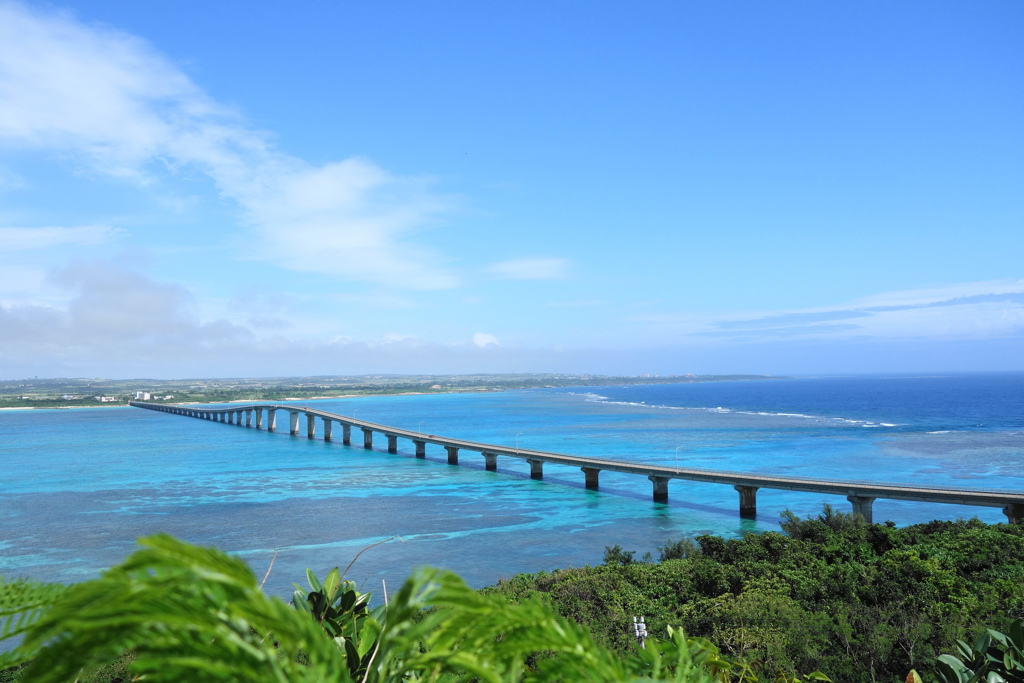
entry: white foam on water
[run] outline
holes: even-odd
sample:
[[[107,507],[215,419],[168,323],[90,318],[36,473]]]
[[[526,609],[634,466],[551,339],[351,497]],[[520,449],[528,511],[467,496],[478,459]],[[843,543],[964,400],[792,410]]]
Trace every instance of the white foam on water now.
[[[895,427],[902,426],[898,423],[889,423],[849,418],[824,416],[786,412],[737,410],[720,406],[709,407],[674,406],[658,404],[649,404],[644,401],[635,402],[629,401],[615,401],[595,393],[584,393],[566,392],[570,395],[584,396],[586,401],[603,403],[609,405],[613,405],[668,410],[691,411],[700,411],[721,414],[734,414],[773,417],[786,417],[812,420],[830,423],[847,424],[852,426],[873,427]]]

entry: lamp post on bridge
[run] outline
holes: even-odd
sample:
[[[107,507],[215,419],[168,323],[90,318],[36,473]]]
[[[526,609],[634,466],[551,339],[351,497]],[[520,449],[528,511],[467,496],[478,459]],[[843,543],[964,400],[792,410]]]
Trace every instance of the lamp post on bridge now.
[[[423,420],[419,421],[417,431],[420,434],[422,434],[422,428]]]
[[[684,446],[677,446],[675,449],[675,468],[677,472],[679,471],[678,458],[678,453],[681,448],[684,448]]]

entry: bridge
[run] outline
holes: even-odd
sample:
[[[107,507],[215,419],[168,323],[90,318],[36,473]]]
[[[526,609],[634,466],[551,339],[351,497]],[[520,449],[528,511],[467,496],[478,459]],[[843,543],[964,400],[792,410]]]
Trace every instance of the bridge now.
[[[370,422],[311,408],[272,404],[249,405],[221,408],[130,401],[130,406],[241,426],[273,432],[277,430],[277,412],[287,413],[289,433],[298,436],[302,426],[308,439],[316,438],[317,418],[321,422],[323,440],[333,441],[335,423],[341,426],[343,444],[351,445],[353,427],[362,431],[363,448],[372,449],[374,433],[386,437],[388,453],[397,453],[398,438],[412,440],[417,458],[425,458],[427,443],[444,447],[449,465],[458,465],[460,451],[477,452],[484,458],[486,471],[496,471],[498,456],[524,459],[530,468],[531,479],[542,479],[544,463],[579,467],[584,474],[585,488],[597,490],[601,471],[617,472],[645,476],[651,481],[654,502],[668,501],[668,482],[677,479],[732,485],[739,494],[740,517],[756,516],[756,493],[761,488],[809,492],[845,496],[852,505],[852,511],[871,523],[873,502],[878,498],[1002,508],[1010,523],[1024,523],[1024,492],[872,483],[663,466],[508,447],[428,434]]]

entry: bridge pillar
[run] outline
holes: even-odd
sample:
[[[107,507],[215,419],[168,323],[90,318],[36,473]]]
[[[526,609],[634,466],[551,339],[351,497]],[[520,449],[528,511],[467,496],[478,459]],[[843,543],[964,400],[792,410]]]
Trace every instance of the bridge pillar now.
[[[388,453],[397,453],[397,436],[388,434],[387,436],[386,434],[388,446],[387,447]]]
[[[863,496],[850,495],[846,497],[852,504],[853,508],[852,513],[855,515],[860,514],[868,524],[872,524],[872,505],[876,498]]]
[[[1013,524],[1019,524],[1024,523],[1024,504],[1018,504],[1011,504],[1004,507],[1002,511],[1008,519],[1008,523]]]
[[[497,471],[497,459],[498,455],[495,453],[487,452],[483,452],[482,454],[485,460],[485,471]]]
[[[332,420],[323,416],[322,420],[323,424],[323,430],[324,434],[323,439],[328,442],[332,441]]]
[[[372,449],[372,439],[373,433],[372,429],[366,428],[362,428],[364,439],[364,449]]]
[[[531,459],[527,459],[527,461],[530,465],[530,473],[531,479],[535,479],[539,480],[543,478],[543,461]]]
[[[733,487],[739,494],[739,509],[741,518],[752,518],[756,517],[756,493],[759,487],[751,486],[737,485]]]
[[[595,490],[599,488],[599,478],[600,468],[582,467],[581,469],[585,475],[585,488]]]
[[[267,432],[274,432],[276,428],[276,409],[267,409]]]
[[[253,415],[252,414],[253,412],[250,408],[245,411],[245,425],[248,429],[252,427],[252,419]]]
[[[232,411],[227,414],[227,422],[230,424],[235,424],[236,422],[236,415],[235,411]]]
[[[307,438],[311,439],[315,438],[315,422],[316,416],[312,414],[306,413],[307,430]]]
[[[243,410],[240,410],[236,411],[236,424],[240,426],[242,425],[243,412],[245,412]]]
[[[668,498],[668,486],[669,478],[655,475],[651,475],[648,477],[651,481],[653,486],[653,500],[656,502],[667,502]]]
[[[262,429],[263,425],[263,410],[259,408],[254,409],[255,415],[255,426],[257,430]]]
[[[222,412],[218,412],[220,413],[217,413],[218,417],[218,421],[222,423],[226,422],[226,414]]]
[[[343,433],[343,445],[351,445],[351,424],[342,423]]]
[[[415,447],[415,457],[420,458],[425,458],[425,448],[426,442],[421,440],[413,440]]]
[[[298,435],[298,429],[299,413],[296,411],[289,411],[289,431],[290,435]]]
[[[459,449],[455,446],[443,446],[447,452],[447,458],[448,464],[453,465],[458,465],[458,453]]]

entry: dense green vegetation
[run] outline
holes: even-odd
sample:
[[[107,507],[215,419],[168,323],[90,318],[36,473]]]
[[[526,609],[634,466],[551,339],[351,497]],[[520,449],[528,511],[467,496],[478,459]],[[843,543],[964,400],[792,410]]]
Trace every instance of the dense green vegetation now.
[[[605,565],[513,577],[486,591],[520,600],[542,598],[562,615],[588,627],[598,643],[625,654],[634,647],[626,625],[634,615],[645,615],[651,632],[663,632],[669,624],[717,643],[727,660],[762,660],[767,670],[800,671],[821,670],[837,681],[901,681],[913,667],[933,681],[937,656],[955,650],[958,640],[969,640],[989,627],[1005,631],[1014,619],[1024,616],[1024,527],[986,524],[977,520],[931,523],[903,528],[868,523],[828,508],[817,520],[799,520],[790,515],[782,525],[788,535],[771,532],[728,541],[710,535],[665,545],[659,562],[640,562],[617,546],[607,549]]]
[[[0,583],[0,638],[22,634],[25,642],[0,658],[0,666],[20,667],[5,673],[9,680],[62,683],[94,676],[101,667],[111,676],[123,676],[124,669],[146,681],[295,681],[324,682],[475,681],[498,683],[522,681],[675,681],[679,683],[711,683],[733,679],[731,667],[711,644],[669,628],[664,639],[650,638],[647,646],[624,657],[596,645],[586,629],[555,614],[539,600],[508,601],[501,596],[473,591],[452,573],[428,568],[418,570],[376,610],[336,569],[321,581],[308,571],[309,591],[298,587],[292,605],[266,595],[243,561],[213,549],[198,548],[164,535],[142,539],[142,548],[98,579],[64,589],[25,581]],[[746,667],[739,669],[744,681],[757,682]],[[815,673],[812,680],[828,680]]]
[[[605,565],[517,577],[477,592],[449,572],[421,568],[377,607],[335,568],[322,581],[307,571],[307,587],[297,587],[291,604],[266,596],[245,562],[216,550],[192,546],[163,535],[142,539],[140,550],[96,580],[68,587],[0,579],[0,640],[23,636],[24,644],[0,657],[0,681],[356,681],[677,681],[681,683],[739,683],[812,681],[1024,682],[1024,527],[968,521],[936,522],[899,529],[890,524],[874,525],[827,508],[818,519],[802,520],[788,514],[782,527],[789,534],[767,533],[728,541],[711,535],[665,543],[655,560],[615,546],[607,548]],[[650,635],[638,648],[633,619],[644,615]]]

